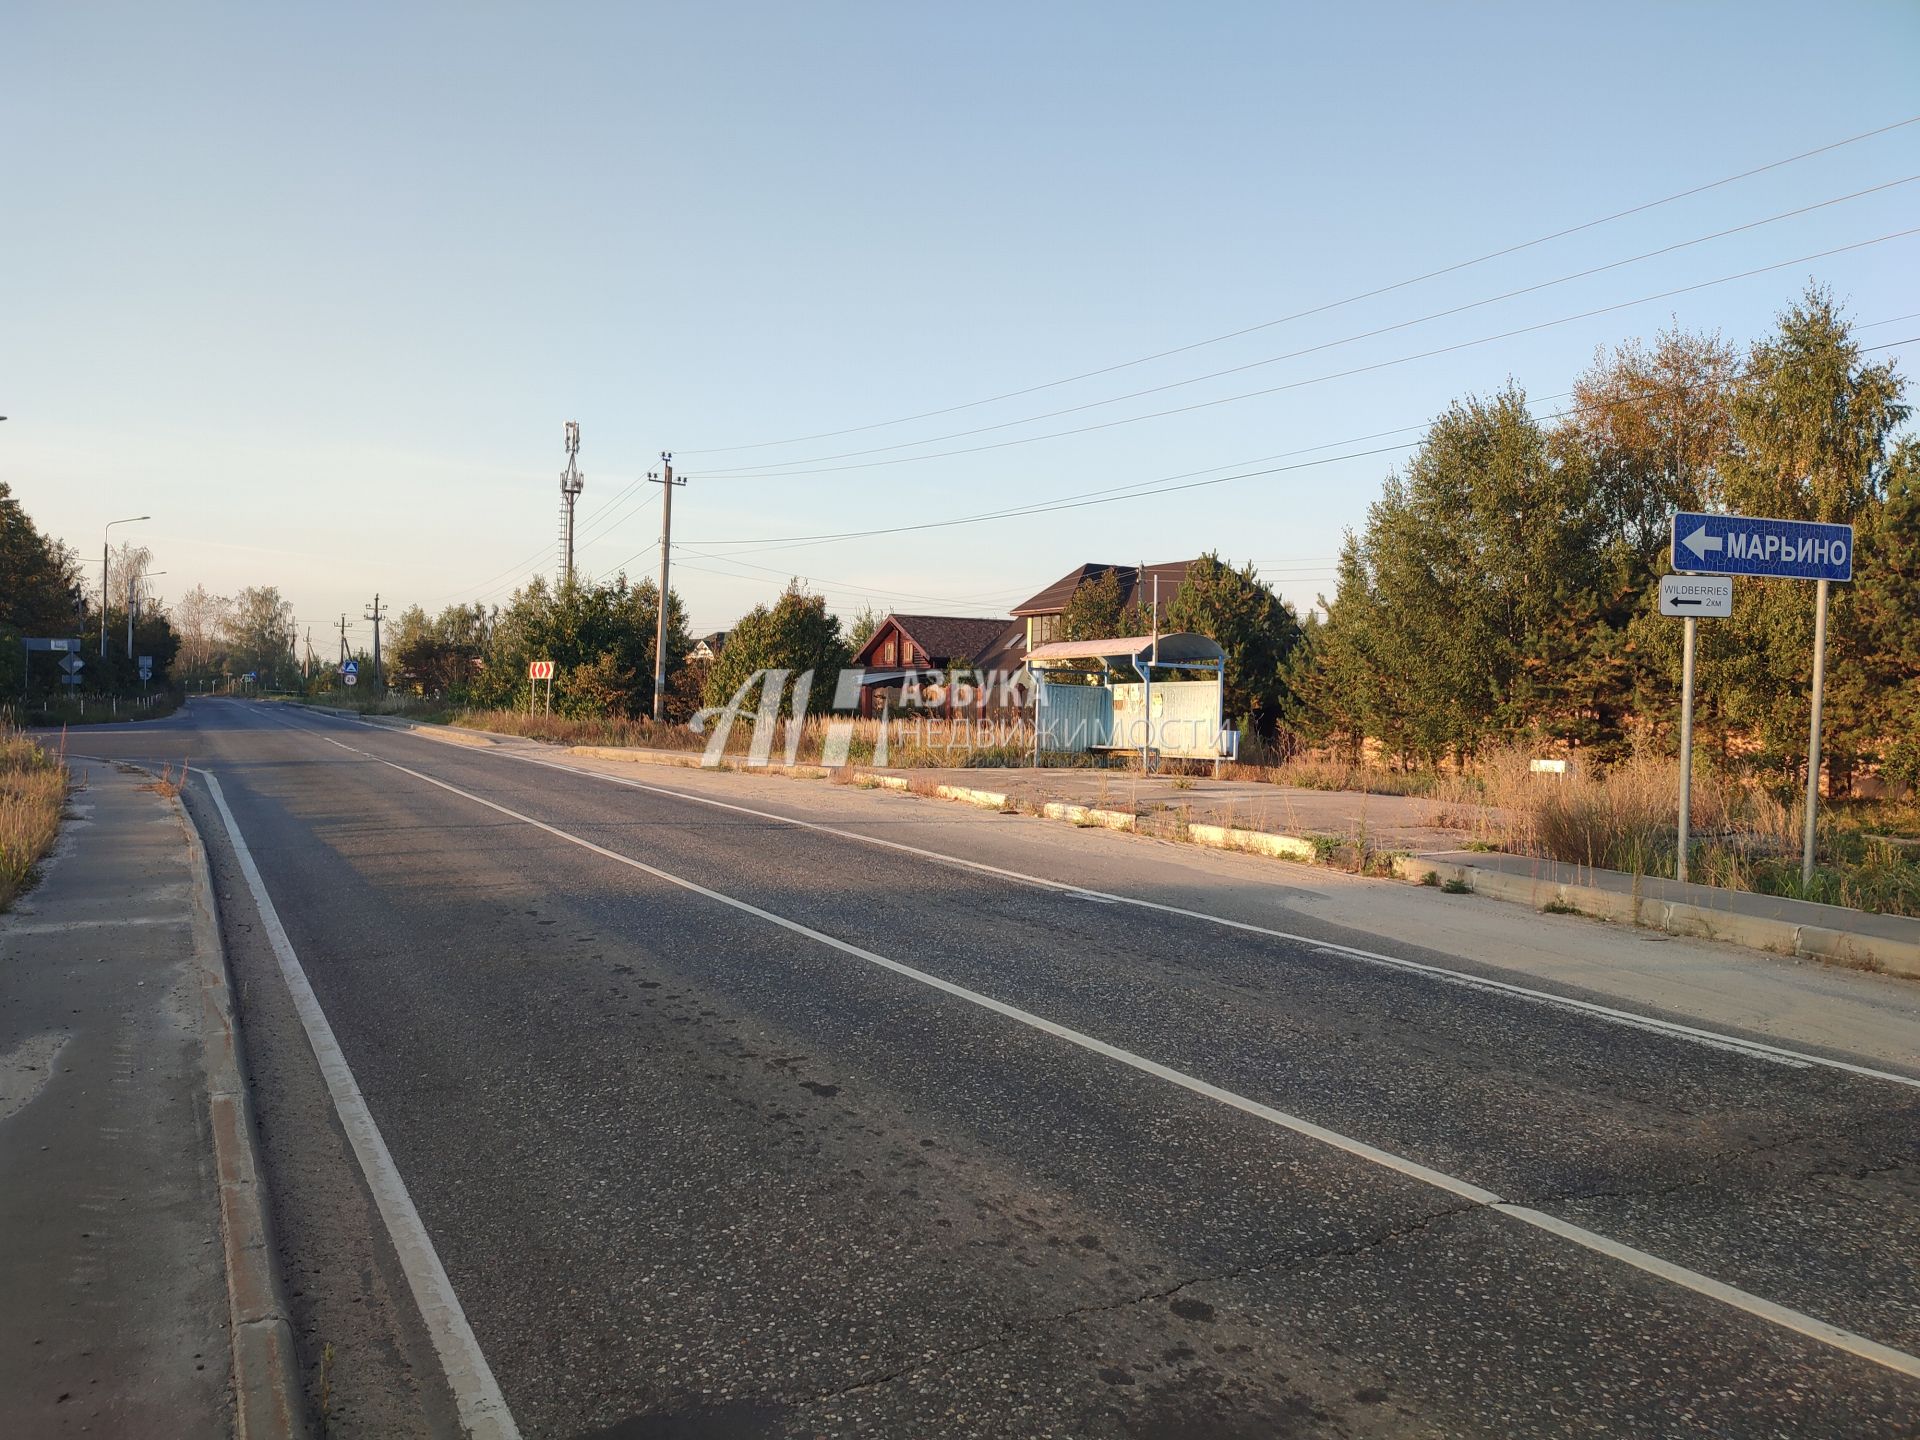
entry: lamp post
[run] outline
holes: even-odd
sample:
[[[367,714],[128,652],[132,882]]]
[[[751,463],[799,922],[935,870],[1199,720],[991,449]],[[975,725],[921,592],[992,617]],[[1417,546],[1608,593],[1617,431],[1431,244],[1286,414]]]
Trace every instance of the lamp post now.
[[[127,657],[130,661],[133,657],[134,633],[135,588],[138,581],[169,573],[162,571],[149,571],[143,576],[137,574],[129,578],[128,628],[127,633]]]
[[[137,517],[125,517],[108,523],[103,531],[102,612],[101,616],[100,659],[104,669],[106,637],[106,616],[110,591],[108,587],[110,546],[106,535],[115,525],[150,520],[150,514]]]

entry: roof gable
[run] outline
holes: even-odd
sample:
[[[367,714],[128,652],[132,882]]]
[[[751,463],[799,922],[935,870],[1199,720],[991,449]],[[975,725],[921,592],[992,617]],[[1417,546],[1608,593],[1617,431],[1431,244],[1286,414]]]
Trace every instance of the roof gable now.
[[[1122,590],[1122,605],[1148,606],[1152,603],[1154,578],[1159,577],[1161,602],[1170,602],[1194,561],[1188,560],[1142,566],[1089,563],[1081,565],[1014,609],[1012,613],[1017,617],[1057,614],[1062,613],[1081,584],[1096,579],[1109,570],[1114,571]]]
[[[854,658],[854,665],[873,666],[888,636],[901,636],[918,651],[929,665],[976,664],[997,648],[1009,629],[1009,620],[998,618],[888,614]],[[906,667],[916,662],[905,655],[897,662]]]

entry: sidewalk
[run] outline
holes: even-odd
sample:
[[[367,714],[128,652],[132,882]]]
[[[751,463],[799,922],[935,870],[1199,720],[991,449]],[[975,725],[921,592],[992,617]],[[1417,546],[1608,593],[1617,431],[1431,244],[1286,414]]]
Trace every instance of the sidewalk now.
[[[1031,769],[908,769],[860,767],[871,774],[908,778],[924,784],[980,788],[1008,795],[1020,808],[1037,808],[1052,802],[1093,809],[1131,811],[1144,832],[1197,824],[1236,829],[1350,841],[1363,836],[1375,850],[1423,851],[1458,846],[1463,831],[1435,823],[1443,811],[1460,809],[1422,797],[1307,789],[1252,781],[1152,775],[1119,769],[1053,768]]]
[[[1779,897],[1578,866],[1525,855],[1452,851],[1417,855],[1395,862],[1395,872],[1405,879],[1461,882],[1479,894],[1526,903],[1536,907],[1561,906],[1595,918],[1620,921],[1675,934],[1726,941],[1781,953],[1834,961],[1910,978],[1920,978],[1920,920]]]
[[[1372,852],[1397,853],[1392,870],[1403,881],[1463,884],[1484,896],[1573,911],[1670,933],[1844,964],[1908,978],[1920,978],[1920,920],[1575,866],[1534,857],[1458,849],[1476,811],[1428,798],[1317,790],[1197,777],[1146,776],[1116,768],[857,768],[866,781],[995,808],[1009,806],[1051,818],[1295,860],[1319,859],[1321,842],[1364,841]],[[575,756],[632,763],[698,767],[700,752],[578,745],[563,748]],[[541,746],[537,743],[465,728],[394,722],[435,739],[471,746]]]
[[[260,1226],[250,1138],[237,1085],[224,971],[201,852],[176,801],[144,774],[98,762],[74,761],[77,789],[46,877],[0,920],[0,1295],[0,1434],[150,1436],[291,1434],[295,1415],[274,1416],[275,1330],[243,1287],[273,1291],[243,1232]],[[241,1320],[241,1381],[234,1386],[235,1318]]]

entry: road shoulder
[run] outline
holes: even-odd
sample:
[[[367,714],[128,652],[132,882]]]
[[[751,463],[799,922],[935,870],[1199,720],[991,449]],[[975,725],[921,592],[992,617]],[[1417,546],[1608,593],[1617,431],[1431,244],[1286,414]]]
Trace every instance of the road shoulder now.
[[[235,1433],[252,1437],[300,1433],[286,1345],[274,1343],[275,1296],[251,1154],[224,972],[198,842],[169,788],[131,767],[77,759],[68,821],[44,878],[0,927],[0,1232],[7,1236],[8,1305],[0,1310],[0,1430],[18,1434],[111,1433],[119,1436]]]

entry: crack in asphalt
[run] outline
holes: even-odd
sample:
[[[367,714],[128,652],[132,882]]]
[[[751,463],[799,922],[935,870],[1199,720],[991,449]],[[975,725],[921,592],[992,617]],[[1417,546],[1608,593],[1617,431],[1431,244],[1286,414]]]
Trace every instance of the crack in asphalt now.
[[[1285,1275],[1328,1261],[1355,1257],[1416,1235],[1450,1219],[1490,1208],[1476,1201],[1464,1201],[1429,1212],[1355,1241],[1325,1245],[1303,1253],[1275,1252],[1229,1269],[1197,1275],[1117,1300],[1073,1306],[1054,1313],[1001,1322],[1001,1334],[906,1364],[835,1389],[815,1394],[798,1403],[811,1405],[826,1404],[857,1393],[889,1385],[908,1376],[943,1367],[965,1357],[1008,1344],[1061,1323],[1084,1316],[1119,1312],[1144,1304],[1167,1300],[1196,1285],[1226,1282],[1259,1274]]]

